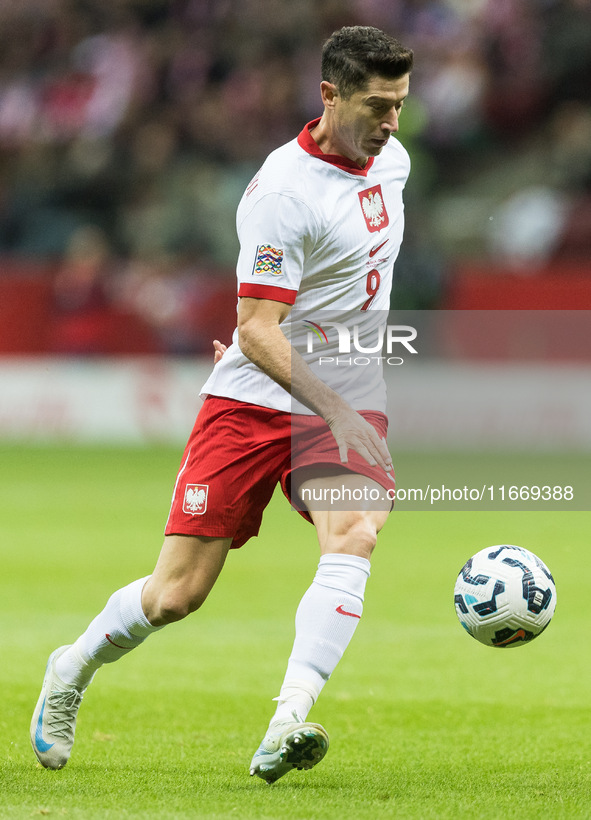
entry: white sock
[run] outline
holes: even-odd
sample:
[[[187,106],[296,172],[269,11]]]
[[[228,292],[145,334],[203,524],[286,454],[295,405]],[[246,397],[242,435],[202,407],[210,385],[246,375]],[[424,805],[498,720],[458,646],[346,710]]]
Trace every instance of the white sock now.
[[[326,682],[342,656],[352,637],[362,614],[365,586],[370,573],[370,561],[354,555],[329,554],[321,557],[313,583],[303,596],[296,614],[296,635],[283,684],[278,699],[278,706],[271,722],[293,719],[294,710],[300,721],[304,721]]]
[[[68,650],[59,657],[56,663],[56,674],[64,682],[82,689],[87,687],[98,668],[106,663],[114,662],[138,646],[152,633],[162,628],[151,626],[142,609],[141,598],[143,587],[150,576],[137,580],[117,591],[110,597],[105,607],[90,624],[87,629]]]

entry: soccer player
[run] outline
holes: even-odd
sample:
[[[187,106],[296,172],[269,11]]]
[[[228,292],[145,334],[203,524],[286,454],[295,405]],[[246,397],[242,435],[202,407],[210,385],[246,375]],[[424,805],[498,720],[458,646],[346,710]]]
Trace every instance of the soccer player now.
[[[292,769],[310,769],[325,756],[330,741],[324,727],[307,721],[308,714],[349,643],[360,618],[372,551],[392,503],[357,509],[307,509],[301,498],[317,486],[357,487],[359,480],[382,495],[393,487],[392,463],[386,444],[385,407],[368,407],[362,388],[348,401],[319,377],[290,343],[290,310],[314,311],[328,308],[354,317],[388,309],[393,265],[402,240],[403,218],[402,192],[409,172],[409,157],[396,138],[401,110],[409,89],[413,53],[378,28],[346,26],[326,41],[322,56],[322,117],[306,125],[297,138],[271,153],[246,190],[236,213],[241,248],[237,265],[239,303],[237,328],[229,349],[216,342],[213,372],[201,391],[204,401],[185,451],[175,486],[163,547],[152,575],[135,581],[114,593],[86,631],[71,645],[58,648],[49,656],[43,686],[31,723],[31,738],[36,757],[48,768],[59,769],[67,763],[72,748],[77,713],[83,694],[98,669],[130,652],[154,632],[200,608],[216,581],[230,548],[238,548],[258,532],[262,514],[277,484],[316,529],[321,555],[316,573],[297,610],[295,641],[268,731],[250,763],[250,772],[271,784]],[[303,424],[303,436],[313,442],[292,452],[292,423]],[[303,411],[294,415],[293,401]]]

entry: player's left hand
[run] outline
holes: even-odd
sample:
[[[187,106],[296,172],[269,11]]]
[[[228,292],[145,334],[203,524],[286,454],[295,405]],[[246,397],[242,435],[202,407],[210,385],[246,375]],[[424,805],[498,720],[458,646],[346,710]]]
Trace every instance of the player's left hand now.
[[[227,346],[218,340],[213,340],[214,354],[214,365],[218,363],[222,358],[227,349]]]
[[[348,450],[353,449],[360,455],[372,466],[378,465],[387,472],[391,471],[393,467],[391,456],[385,439],[381,438],[373,426],[364,419],[362,415],[351,408],[347,407],[341,410],[339,414],[330,419],[326,419],[339,449],[341,463],[348,463]]]

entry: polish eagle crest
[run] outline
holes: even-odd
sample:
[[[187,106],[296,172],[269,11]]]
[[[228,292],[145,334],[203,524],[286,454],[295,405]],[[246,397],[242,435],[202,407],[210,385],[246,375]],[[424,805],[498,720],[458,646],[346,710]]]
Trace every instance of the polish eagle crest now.
[[[366,217],[372,227],[378,226],[384,219],[384,207],[382,198],[379,192],[375,192],[370,191],[367,196],[363,198],[362,203],[363,210]]]
[[[358,196],[365,219],[367,227],[370,232],[375,232],[380,230],[389,224],[389,220],[382,194],[380,185],[376,185],[359,193]]]
[[[205,512],[208,492],[208,485],[192,485],[190,484],[186,486],[183,508],[185,512],[192,514],[202,514]]]

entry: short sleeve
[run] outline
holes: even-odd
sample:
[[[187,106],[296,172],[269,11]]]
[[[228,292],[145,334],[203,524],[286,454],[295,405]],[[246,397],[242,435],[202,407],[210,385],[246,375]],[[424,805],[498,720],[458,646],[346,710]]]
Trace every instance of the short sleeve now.
[[[238,235],[240,242],[240,252],[237,265],[238,295],[243,296],[269,299],[293,305],[300,287],[306,259],[314,244],[317,231],[316,220],[306,203],[294,196],[283,193],[269,193],[257,199],[249,208],[240,209],[237,220]]]

